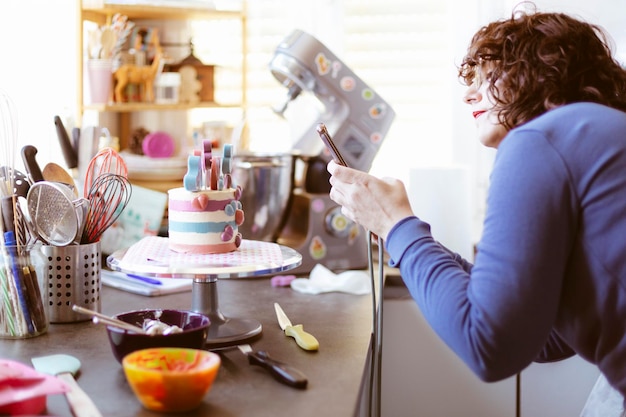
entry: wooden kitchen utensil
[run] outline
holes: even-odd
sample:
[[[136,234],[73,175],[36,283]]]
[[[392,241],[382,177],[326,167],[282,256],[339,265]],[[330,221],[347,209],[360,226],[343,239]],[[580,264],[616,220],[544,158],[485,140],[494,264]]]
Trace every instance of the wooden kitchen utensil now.
[[[55,163],[51,162],[51,163],[46,164],[42,172],[44,180],[48,181],[59,182],[66,184],[72,189],[74,195],[78,197],[78,190],[76,186],[75,182],[73,178],[64,168],[59,165]]]

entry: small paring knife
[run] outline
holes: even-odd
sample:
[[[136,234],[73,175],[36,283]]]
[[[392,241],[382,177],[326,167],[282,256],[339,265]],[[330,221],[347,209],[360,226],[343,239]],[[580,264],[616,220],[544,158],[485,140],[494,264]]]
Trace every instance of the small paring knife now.
[[[264,351],[254,351],[249,344],[243,344],[236,347],[248,357],[248,362],[252,365],[256,365],[264,368],[269,371],[272,376],[278,381],[292,387],[302,389],[306,388],[308,381],[305,375],[299,370],[281,362],[277,361],[270,357],[268,353]]]
[[[296,342],[302,349],[307,350],[314,351],[319,349],[319,342],[314,336],[304,330],[302,325],[300,324],[294,326],[291,322],[278,303],[274,303],[276,313],[279,325],[284,332],[286,336],[293,337]]]

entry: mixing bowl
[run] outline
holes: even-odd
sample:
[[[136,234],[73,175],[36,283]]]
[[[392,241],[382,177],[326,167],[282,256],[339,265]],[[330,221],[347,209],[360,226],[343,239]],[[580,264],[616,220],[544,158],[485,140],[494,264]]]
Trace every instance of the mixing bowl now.
[[[285,223],[294,183],[295,158],[293,154],[266,154],[241,152],[234,155],[233,160],[232,175],[234,183],[242,187],[242,196],[240,200],[245,214],[245,222],[239,226],[239,231],[244,239],[264,241],[276,241],[281,230]]]
[[[136,351],[126,356],[122,363],[125,375],[130,386],[137,398],[145,408],[155,411],[173,413],[180,413],[192,410],[198,407],[211,387],[217,375],[221,362],[220,356],[212,352],[195,349],[175,348],[150,348]]]
[[[170,326],[174,325],[183,329],[180,333],[150,335],[146,334],[140,334],[106,325],[109,341],[115,358],[121,363],[126,355],[137,350],[158,347],[176,347],[198,349],[202,349],[207,338],[210,321],[208,317],[200,313],[186,310],[164,309],[146,309],[126,312],[114,316],[116,319],[142,327],[145,320],[158,320]]]

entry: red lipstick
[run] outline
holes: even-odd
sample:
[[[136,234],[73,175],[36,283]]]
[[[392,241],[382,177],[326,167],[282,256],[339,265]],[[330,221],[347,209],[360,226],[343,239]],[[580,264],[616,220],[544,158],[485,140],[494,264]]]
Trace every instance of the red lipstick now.
[[[477,118],[484,113],[486,112],[484,111],[475,111],[472,113],[474,118]]]

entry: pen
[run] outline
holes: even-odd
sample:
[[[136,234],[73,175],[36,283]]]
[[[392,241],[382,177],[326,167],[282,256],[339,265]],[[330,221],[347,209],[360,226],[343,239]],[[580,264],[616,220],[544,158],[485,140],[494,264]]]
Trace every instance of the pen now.
[[[101,273],[115,279],[125,281],[132,282],[136,282],[139,286],[141,282],[142,283],[159,286],[163,285],[162,281],[155,278],[134,274],[125,273],[117,271],[112,271],[104,269],[101,272]]]
[[[133,274],[128,274],[127,272],[126,276],[149,284],[156,285],[162,285],[162,283],[159,279]]]

